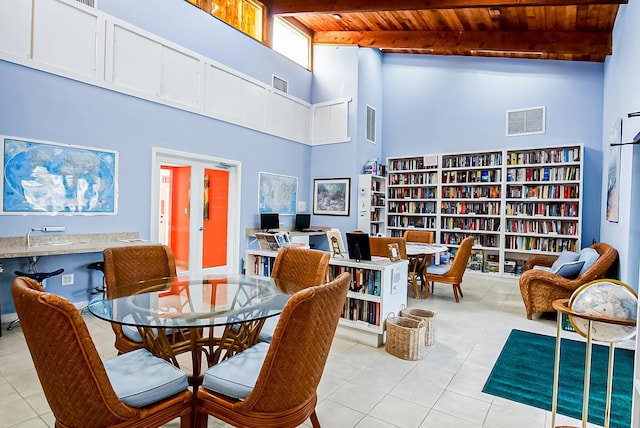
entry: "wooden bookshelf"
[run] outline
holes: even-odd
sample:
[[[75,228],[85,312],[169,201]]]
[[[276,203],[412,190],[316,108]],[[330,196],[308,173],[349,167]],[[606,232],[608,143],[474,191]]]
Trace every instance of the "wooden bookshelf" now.
[[[368,174],[360,174],[358,182],[358,215],[357,228],[372,236],[379,234],[386,235],[386,199],[387,195],[386,184],[386,178],[380,176]]]

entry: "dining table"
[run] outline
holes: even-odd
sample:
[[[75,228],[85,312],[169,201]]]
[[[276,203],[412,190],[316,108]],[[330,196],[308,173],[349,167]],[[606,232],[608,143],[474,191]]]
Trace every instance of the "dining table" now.
[[[263,276],[240,275],[182,274],[177,276],[142,281],[118,287],[117,294],[105,294],[93,299],[88,306],[88,310],[97,317],[106,321],[136,328],[142,339],[143,346],[157,356],[170,361],[179,366],[177,354],[191,352],[192,372],[188,379],[192,385],[199,385],[202,380],[203,355],[209,367],[257,343],[260,331],[266,319],[281,313],[290,296],[300,289],[296,284]]]
[[[407,256],[409,257],[416,256],[421,254],[430,255],[434,255],[434,264],[441,264],[440,254],[449,251],[449,249],[446,245],[436,244],[431,244],[419,242],[406,242],[406,248]]]

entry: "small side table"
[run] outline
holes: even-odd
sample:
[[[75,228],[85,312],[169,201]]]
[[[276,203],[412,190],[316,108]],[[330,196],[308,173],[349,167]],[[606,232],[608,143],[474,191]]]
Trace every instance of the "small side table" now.
[[[588,321],[588,327],[585,358],[585,369],[583,395],[582,428],[587,428],[590,378],[591,371],[592,333],[592,322],[601,322],[626,326],[636,326],[636,319],[631,320],[621,319],[578,313],[573,312],[568,306],[569,299],[557,299],[552,304],[553,308],[558,312],[557,321],[556,343],[554,369],[554,376],[552,406],[552,418],[551,427],[560,428],[573,428],[571,427],[556,427],[555,422],[557,407],[559,375],[560,355],[562,324],[562,313],[584,319]],[[609,352],[608,365],[607,386],[604,424],[604,428],[608,428],[610,420],[612,384],[613,384],[613,370],[615,342],[609,342]]]

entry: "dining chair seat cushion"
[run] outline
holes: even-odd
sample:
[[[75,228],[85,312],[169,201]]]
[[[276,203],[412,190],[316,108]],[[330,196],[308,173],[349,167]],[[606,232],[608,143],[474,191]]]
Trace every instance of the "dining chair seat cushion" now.
[[[146,406],[179,393],[187,389],[189,385],[185,373],[167,361],[154,356],[147,349],[142,348],[118,356],[103,363],[112,386],[118,397],[129,406],[138,408]]]
[[[266,319],[260,332],[259,337],[259,342],[271,342],[273,334],[280,317],[278,316],[273,316]]]
[[[129,339],[135,342],[142,343],[143,341],[137,327],[130,325],[122,324],[122,330],[123,334]],[[123,322],[129,322],[133,323],[134,321],[132,315],[127,315],[123,318]],[[175,329],[166,328],[166,334],[169,335],[173,333]],[[153,329],[153,333],[157,335],[157,330]]]
[[[252,392],[261,369],[270,344],[266,342],[258,342],[257,344],[210,368],[204,373],[203,384],[204,388],[213,392],[237,399],[243,400]]]
[[[427,267],[426,272],[429,274],[443,275],[447,273],[450,269],[451,268],[451,264],[441,264],[437,265],[431,265]]]

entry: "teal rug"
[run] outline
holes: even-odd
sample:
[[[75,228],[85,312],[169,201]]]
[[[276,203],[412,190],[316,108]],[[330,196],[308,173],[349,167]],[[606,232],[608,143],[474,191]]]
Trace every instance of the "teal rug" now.
[[[484,387],[483,392],[550,411],[552,404],[555,346],[555,337],[517,330],[512,330]],[[582,399],[584,375],[585,343],[563,338],[561,346],[559,392],[557,413],[581,420],[582,415]],[[631,416],[634,352],[626,349],[615,349],[614,376],[610,424],[611,428],[629,428],[631,424]],[[592,353],[589,415],[588,422],[603,426],[606,394],[608,346],[594,345]]]

